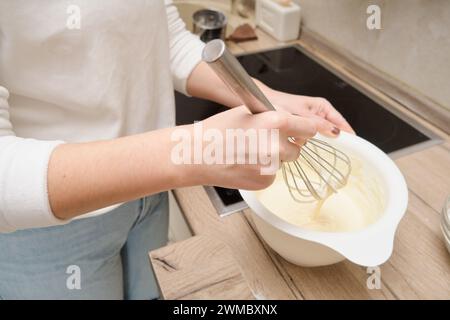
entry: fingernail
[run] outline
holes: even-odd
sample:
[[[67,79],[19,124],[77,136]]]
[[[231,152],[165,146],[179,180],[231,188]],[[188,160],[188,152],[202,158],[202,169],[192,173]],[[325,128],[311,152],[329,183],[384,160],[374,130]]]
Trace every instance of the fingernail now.
[[[340,129],[336,127],[334,127],[331,132],[335,135],[339,135],[340,131]]]

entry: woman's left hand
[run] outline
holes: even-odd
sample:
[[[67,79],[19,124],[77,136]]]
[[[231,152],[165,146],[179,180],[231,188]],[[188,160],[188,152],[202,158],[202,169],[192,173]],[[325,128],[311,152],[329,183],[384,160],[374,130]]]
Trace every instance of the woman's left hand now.
[[[270,88],[257,79],[253,78],[254,81],[276,108],[282,109],[292,114],[316,120],[316,127],[319,132],[325,135],[333,137],[337,136],[341,130],[353,133],[355,132],[344,118],[327,100],[323,98],[304,96],[284,93]],[[187,81],[187,91],[192,96],[213,101],[231,108],[242,105],[242,101],[235,95],[205,62],[200,62],[192,72]]]
[[[301,116],[315,119],[318,127],[317,128],[320,133],[329,136],[336,136],[343,130],[354,134],[355,132],[342,115],[333,107],[329,101],[323,98],[297,95],[285,93],[264,87],[264,92],[268,98],[277,108],[281,108],[293,114]]]

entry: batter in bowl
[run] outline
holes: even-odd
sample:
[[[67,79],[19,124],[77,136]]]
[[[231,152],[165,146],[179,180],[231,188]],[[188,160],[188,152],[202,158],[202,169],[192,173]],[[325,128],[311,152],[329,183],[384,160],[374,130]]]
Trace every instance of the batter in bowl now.
[[[375,174],[368,166],[363,164],[359,159],[351,157],[352,169],[347,184],[336,193],[331,193],[330,196],[321,202],[315,201],[308,203],[300,203],[293,200],[283,179],[282,172],[279,171],[273,184],[267,188],[260,191],[256,192],[257,197],[266,208],[284,220],[294,225],[311,230],[329,232],[346,232],[360,230],[377,221],[380,217],[384,209],[384,197],[383,190]]]

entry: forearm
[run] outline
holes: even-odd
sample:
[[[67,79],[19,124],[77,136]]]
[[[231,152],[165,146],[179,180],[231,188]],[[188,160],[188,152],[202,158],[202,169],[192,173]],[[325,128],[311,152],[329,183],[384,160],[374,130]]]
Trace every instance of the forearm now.
[[[190,95],[200,98],[213,101],[231,108],[242,105],[241,101],[228,87],[205,62],[200,62],[194,69],[188,79],[187,84],[187,90]],[[260,80],[254,79],[259,88],[269,97],[275,92],[261,82]]]
[[[175,188],[199,183],[193,180],[199,175],[189,175],[190,166],[174,165],[170,158],[172,145],[170,136],[173,129],[164,129],[147,133],[105,141],[74,144],[64,144],[55,149],[50,159],[48,173],[48,189],[51,208],[56,217],[66,219],[110,205],[135,199],[147,195]]]
[[[71,218],[106,206],[131,200],[147,195],[178,187],[207,183],[199,180],[202,174],[189,172],[197,166],[181,165],[174,165],[170,158],[172,143],[169,137],[173,129],[165,129],[147,133],[106,141],[75,144],[65,144],[56,148],[50,159],[48,173],[48,189],[51,208],[56,217],[63,219]],[[240,99],[230,90],[206,63],[200,62],[189,77],[187,84],[187,91],[191,95],[216,102],[231,107],[242,105]]]

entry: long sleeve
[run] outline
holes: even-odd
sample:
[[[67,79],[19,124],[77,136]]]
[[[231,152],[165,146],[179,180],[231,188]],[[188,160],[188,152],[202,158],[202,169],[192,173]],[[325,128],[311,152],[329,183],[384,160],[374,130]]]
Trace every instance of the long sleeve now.
[[[197,36],[186,30],[185,24],[180,17],[177,8],[173,5],[172,0],[165,0],[169,31],[170,51],[170,65],[174,86],[176,90],[186,95],[187,95],[186,82],[190,74],[195,67],[201,60],[201,55],[204,45],[204,44]]]
[[[38,227],[42,227],[61,224],[66,222],[58,219],[52,214],[49,203],[47,189],[47,172],[50,155],[53,150],[62,141],[44,141],[21,138],[16,136],[9,118],[8,92],[5,88],[0,86],[0,232],[11,232],[17,230]]]

